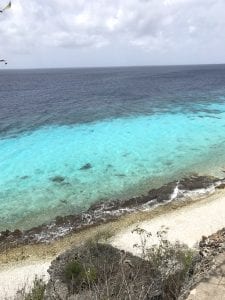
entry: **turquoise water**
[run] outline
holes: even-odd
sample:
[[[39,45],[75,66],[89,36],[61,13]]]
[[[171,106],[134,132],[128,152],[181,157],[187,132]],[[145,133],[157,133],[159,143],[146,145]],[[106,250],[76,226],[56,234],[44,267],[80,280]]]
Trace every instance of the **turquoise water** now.
[[[74,214],[84,211],[97,201],[128,198],[145,193],[150,189],[191,174],[224,176],[225,162],[225,66],[211,66],[147,67],[125,68],[0,71],[0,230],[19,228],[28,228],[48,222],[58,215]]]
[[[97,200],[109,199],[142,193],[150,188],[195,172],[204,174],[219,173],[225,165],[225,104],[209,105],[208,109],[217,109],[216,115],[206,113],[196,114],[168,113],[101,121],[84,125],[43,127],[34,131],[21,134],[15,138],[7,138],[0,140],[0,192],[1,228],[28,227],[47,221],[58,215],[74,213],[87,208]],[[51,180],[56,176],[61,176],[65,178],[63,182],[55,182]],[[92,167],[86,170],[79,170],[88,162]]]

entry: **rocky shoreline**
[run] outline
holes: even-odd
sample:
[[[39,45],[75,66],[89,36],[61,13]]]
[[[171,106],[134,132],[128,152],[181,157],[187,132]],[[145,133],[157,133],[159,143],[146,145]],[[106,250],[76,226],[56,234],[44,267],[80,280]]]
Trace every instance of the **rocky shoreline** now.
[[[196,197],[204,196],[215,191],[217,189],[221,189],[225,188],[225,178],[221,179],[213,177],[193,175],[193,176],[166,184],[159,188],[150,190],[147,195],[144,195],[124,200],[116,200],[105,202],[100,202],[93,205],[85,212],[79,214],[69,215],[64,217],[60,216],[56,217],[53,221],[48,224],[43,224],[37,227],[27,230],[22,231],[18,229],[11,231],[7,230],[0,232],[0,251],[20,245],[47,243],[55,240],[74,232],[78,232],[82,230],[118,219],[121,216],[133,212],[147,210],[155,206],[175,200],[183,200]]]

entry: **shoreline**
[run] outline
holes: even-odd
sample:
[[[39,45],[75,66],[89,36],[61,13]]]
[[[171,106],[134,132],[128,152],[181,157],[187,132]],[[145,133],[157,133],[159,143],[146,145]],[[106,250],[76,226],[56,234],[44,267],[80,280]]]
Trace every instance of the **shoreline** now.
[[[225,187],[223,182],[219,188],[214,188],[214,190],[200,195],[196,193],[195,197],[178,198],[177,198],[172,201],[164,202],[160,205],[152,207],[151,209],[139,210],[134,211],[109,220],[110,221],[85,227],[81,230],[71,232],[59,238],[48,241],[44,243],[13,243],[11,248],[6,244],[2,243],[4,247],[0,248],[0,265],[5,267],[9,262],[28,261],[34,259],[34,260],[51,259],[55,257],[63,251],[68,249],[73,245],[89,239],[108,239],[117,234],[125,228],[128,228],[134,224],[139,224],[146,221],[153,220],[162,216],[167,219],[167,215],[175,211],[178,213],[180,209],[186,209],[188,210],[192,207],[206,205],[219,197],[225,197]]]
[[[220,179],[215,177],[209,176],[192,175],[192,176],[184,178],[178,181],[173,181],[163,185],[161,187],[152,189],[147,192],[147,194],[121,200],[115,200],[99,202],[95,203],[86,211],[80,214],[76,214],[64,216],[59,216],[49,223],[45,224],[26,230],[15,229],[14,231],[6,230],[0,232],[0,252],[21,245],[25,246],[31,244],[44,244],[53,242],[63,238],[71,234],[95,227],[104,224],[116,221],[120,218],[127,215],[129,216],[136,213],[154,210],[158,206],[163,206],[175,201],[185,202],[192,198],[193,202],[213,193],[218,189],[223,189],[225,185],[225,178]]]
[[[225,226],[225,206],[220,204],[225,203],[225,187],[222,188],[215,189],[213,193],[197,198],[188,198],[184,201],[178,199],[156,207],[150,210],[138,211],[124,215],[117,219],[110,222],[87,228],[79,232],[73,232],[57,240],[46,243],[19,245],[10,249],[6,249],[0,253],[0,282],[1,290],[7,290],[12,295],[21,285],[29,271],[29,273],[33,279],[38,272],[39,278],[43,276],[47,278],[47,270],[50,263],[56,256],[76,245],[80,244],[89,239],[104,240],[121,249],[138,254],[134,250],[133,245],[137,242],[137,238],[131,231],[136,225],[149,231],[156,231],[160,229],[160,225],[168,225],[168,222],[173,225],[168,235],[168,239],[173,242],[179,237],[181,242],[186,242],[189,246],[193,246],[192,238],[197,239],[195,242],[200,242],[202,235],[210,235]],[[14,284],[12,289],[8,284],[9,278],[13,279]],[[200,220],[199,216],[203,213],[205,217]],[[196,222],[197,222],[202,225],[197,229]],[[217,218],[219,213],[222,218]],[[188,220],[190,226],[186,226]],[[208,227],[207,228],[207,224],[212,224]]]
[[[151,233],[152,235],[148,245],[150,246],[156,244],[158,239],[157,234],[162,228],[167,230],[166,236],[169,241],[173,243],[179,242],[187,245],[188,247],[193,249],[198,248],[198,244],[202,237],[203,236],[209,236],[224,228],[225,228],[225,190],[221,190],[199,201],[194,202],[189,205],[183,206],[173,210],[169,211],[164,214],[160,214],[151,219],[138,222],[126,228],[124,228],[114,237],[110,240],[112,245],[118,248],[123,249],[137,255],[136,249],[132,246],[140,241],[140,236],[137,234],[132,232],[137,226]]]

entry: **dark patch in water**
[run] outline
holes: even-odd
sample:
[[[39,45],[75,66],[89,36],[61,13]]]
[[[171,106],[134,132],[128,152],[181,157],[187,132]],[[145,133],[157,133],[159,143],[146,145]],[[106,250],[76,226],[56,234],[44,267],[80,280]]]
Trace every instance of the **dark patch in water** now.
[[[114,167],[110,164],[109,163],[106,167],[106,171],[107,171],[113,168]]]
[[[69,182],[62,182],[61,185],[66,186],[70,186],[72,184]]]
[[[88,163],[84,165],[78,170],[87,170],[92,168],[92,165],[89,163]]]
[[[126,157],[131,153],[125,153],[121,156]]]
[[[169,166],[173,165],[173,161],[169,160],[166,160],[168,161],[165,161],[165,165]]]
[[[124,174],[115,174],[115,176],[120,177],[126,177],[126,175]]]
[[[206,115],[205,117],[217,119],[221,119],[223,118],[212,115]]]
[[[26,176],[21,176],[20,179],[24,180],[29,178],[29,176],[25,175]]]
[[[49,179],[51,180],[51,181],[56,183],[60,183],[64,182],[65,178],[66,177],[59,176],[55,176]]]
[[[68,201],[66,200],[60,200],[60,202],[64,204],[68,204]]]

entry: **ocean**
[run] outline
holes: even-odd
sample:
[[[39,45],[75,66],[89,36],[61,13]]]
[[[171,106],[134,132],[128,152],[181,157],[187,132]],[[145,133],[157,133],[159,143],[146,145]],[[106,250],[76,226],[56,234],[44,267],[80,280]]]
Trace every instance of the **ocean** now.
[[[148,190],[161,186],[166,183],[196,174],[223,177],[225,169],[225,64],[205,66],[126,67],[110,68],[17,70],[0,70],[0,230],[27,229],[52,220],[57,216],[63,216],[86,211],[93,203],[115,199],[124,199],[145,194]]]

